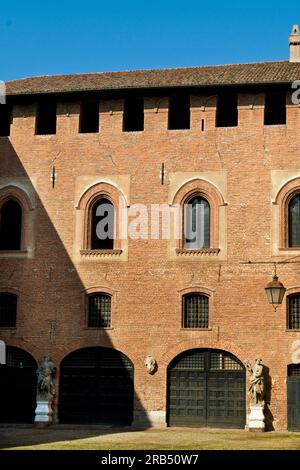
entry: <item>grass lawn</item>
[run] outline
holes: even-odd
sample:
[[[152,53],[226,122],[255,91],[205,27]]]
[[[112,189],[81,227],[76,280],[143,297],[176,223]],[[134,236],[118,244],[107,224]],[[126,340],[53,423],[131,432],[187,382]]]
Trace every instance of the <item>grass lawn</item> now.
[[[0,428],[0,449],[27,450],[300,450],[300,433],[279,432],[265,433],[253,433],[242,430],[223,430],[180,428],[151,429],[135,431],[129,428],[119,429],[61,429],[56,427],[49,429],[25,428]]]

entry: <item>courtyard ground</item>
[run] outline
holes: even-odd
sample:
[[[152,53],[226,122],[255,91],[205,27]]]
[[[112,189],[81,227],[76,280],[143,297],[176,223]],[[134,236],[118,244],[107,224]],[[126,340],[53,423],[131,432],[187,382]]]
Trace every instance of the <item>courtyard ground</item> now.
[[[181,428],[173,428],[138,430],[132,430],[132,428],[84,428],[80,427],[66,428],[54,427],[47,429],[41,429],[29,427],[1,427],[0,432],[0,449],[29,450],[300,450],[300,433],[283,432],[253,433],[243,430],[224,430]]]

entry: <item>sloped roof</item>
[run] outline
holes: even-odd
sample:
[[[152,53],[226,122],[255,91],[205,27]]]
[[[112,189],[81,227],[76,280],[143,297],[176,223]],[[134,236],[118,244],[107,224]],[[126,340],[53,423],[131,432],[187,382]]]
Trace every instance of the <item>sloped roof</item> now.
[[[239,85],[289,83],[300,79],[300,63],[292,63],[285,61],[279,62],[269,62],[214,66],[193,67],[166,69],[110,72],[83,74],[57,75],[26,78],[6,82],[6,91],[8,95],[21,95],[91,91],[162,88],[175,87],[193,87],[227,85]]]

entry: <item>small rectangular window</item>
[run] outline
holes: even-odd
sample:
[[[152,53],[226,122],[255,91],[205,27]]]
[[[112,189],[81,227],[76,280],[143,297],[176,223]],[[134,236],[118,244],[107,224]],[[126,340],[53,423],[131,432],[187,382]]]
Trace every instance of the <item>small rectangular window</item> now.
[[[97,294],[88,296],[88,327],[101,328],[107,328],[111,326],[111,298],[109,295],[101,294]]]
[[[225,92],[225,90],[222,94],[218,95],[217,103],[216,122],[216,127],[234,127],[238,126],[238,97],[237,93],[233,93],[229,91]]]
[[[286,124],[286,92],[285,91],[281,92],[266,93],[265,97],[265,103],[264,124],[267,125],[282,125]]]
[[[5,327],[9,328],[10,327],[16,327],[16,322],[17,300],[17,296],[13,294],[5,293],[0,293],[0,327],[5,328]]]
[[[80,124],[79,133],[99,133],[99,100],[90,100],[88,101],[84,101],[81,103],[80,116]]]
[[[288,297],[288,329],[293,330],[300,330],[300,295],[296,295]]]
[[[56,134],[56,102],[47,101],[45,102],[40,102],[38,105],[36,120],[36,135],[49,135]]]
[[[123,123],[123,132],[135,132],[144,130],[144,98],[128,98],[124,100]]]
[[[0,104],[0,136],[9,136],[10,134],[11,114],[11,106],[7,104]]]
[[[208,297],[203,295],[195,294],[184,296],[183,301],[183,321],[182,328],[202,328],[204,329],[209,327],[209,304]]]
[[[190,96],[172,96],[169,100],[169,109],[168,130],[175,130],[190,129]]]

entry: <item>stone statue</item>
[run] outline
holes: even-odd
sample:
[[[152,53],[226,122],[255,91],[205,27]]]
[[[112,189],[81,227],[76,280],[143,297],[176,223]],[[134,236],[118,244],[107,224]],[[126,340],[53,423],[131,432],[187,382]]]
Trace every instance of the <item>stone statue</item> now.
[[[145,363],[147,370],[150,375],[153,375],[157,370],[157,363],[155,359],[151,356],[147,356],[145,359]]]
[[[56,369],[53,362],[50,360],[49,356],[44,356],[44,359],[38,367],[37,370],[37,391],[38,399],[52,400],[55,394],[55,387],[53,381],[53,374],[55,373]]]
[[[262,363],[262,358],[256,358],[253,364],[247,363],[245,364],[251,375],[249,390],[251,399],[251,404],[255,405],[259,404],[264,406],[265,390],[265,386],[264,367]]]

